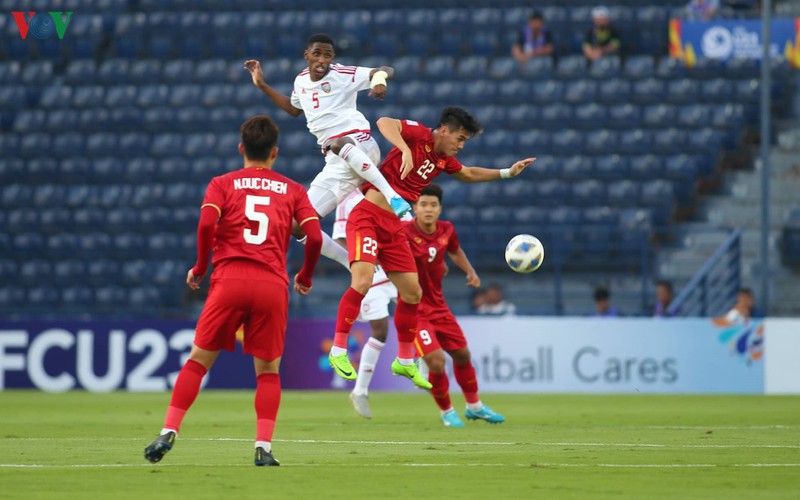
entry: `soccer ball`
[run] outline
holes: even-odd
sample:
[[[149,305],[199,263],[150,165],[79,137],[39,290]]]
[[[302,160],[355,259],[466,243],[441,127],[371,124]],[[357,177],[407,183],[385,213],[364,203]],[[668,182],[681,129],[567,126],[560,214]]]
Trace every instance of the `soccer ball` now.
[[[510,268],[516,272],[521,273],[529,273],[538,269],[541,265],[544,259],[544,248],[540,241],[534,236],[527,234],[520,234],[513,237],[506,246],[505,253],[505,259]]]

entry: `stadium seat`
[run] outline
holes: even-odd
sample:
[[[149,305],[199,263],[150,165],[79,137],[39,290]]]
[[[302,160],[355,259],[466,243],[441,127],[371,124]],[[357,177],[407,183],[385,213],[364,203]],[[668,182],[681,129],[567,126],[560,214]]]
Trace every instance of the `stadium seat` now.
[[[736,102],[742,104],[759,103],[760,93],[759,79],[752,79],[750,80],[743,80],[736,83]]]
[[[128,292],[126,288],[112,285],[106,285],[94,289],[94,299],[99,307],[113,308],[116,307],[123,307],[129,304]]]
[[[626,79],[637,80],[653,77],[655,72],[655,67],[653,58],[648,55],[638,55],[627,58],[623,70],[623,75]]]
[[[549,225],[554,226],[560,226],[575,227],[582,223],[582,217],[581,210],[575,207],[569,206],[559,206],[548,211],[548,217]]]
[[[26,159],[39,157],[48,156],[51,149],[52,139],[51,135],[46,133],[35,133],[22,136],[19,146],[18,153],[21,157]]]
[[[537,186],[538,193],[537,194],[536,201],[539,206],[553,206],[561,204],[568,194],[568,186],[561,181],[553,179],[549,179],[538,183]]]
[[[86,148],[86,155],[91,158],[96,158],[115,155],[118,151],[118,137],[116,134],[108,133],[95,133],[88,136],[85,146]]]
[[[118,283],[119,277],[120,266],[116,261],[100,258],[99,259],[88,261],[86,278],[90,284],[95,285]]]
[[[711,102],[724,103],[731,102],[735,93],[735,88],[733,82],[727,79],[717,78],[702,82],[702,97],[704,102]]]
[[[439,81],[451,79],[455,71],[455,61],[452,57],[446,56],[438,56],[427,59],[424,64],[424,76],[429,80]]]
[[[560,178],[568,180],[581,180],[594,178],[594,165],[590,156],[583,156],[575,155],[564,159],[561,163],[561,170]]]
[[[532,153],[522,153],[525,154],[545,154],[552,149],[551,144],[552,138],[551,134],[547,130],[531,129],[523,132],[518,135],[519,145],[519,150]]]
[[[611,56],[609,57],[604,57],[592,62],[589,72],[590,76],[594,78],[605,80],[619,76],[621,67],[621,62],[619,58]]]
[[[622,180],[609,183],[607,187],[606,196],[607,203],[612,206],[625,207],[637,206],[640,198],[640,187],[638,183],[628,180]]]
[[[552,58],[548,57],[540,57],[529,60],[521,70],[523,77],[529,79],[533,78],[541,80],[550,78],[553,74],[554,68],[555,66]],[[515,71],[512,73],[516,75],[518,66],[511,58],[515,65]]]
[[[587,63],[586,58],[582,55],[569,55],[560,58],[555,72],[555,76],[560,79],[567,80],[577,80],[587,76]]]
[[[443,217],[448,220],[458,225],[468,224],[469,225],[475,224],[478,219],[478,211],[474,207],[468,206],[448,206]]]
[[[493,205],[499,200],[502,194],[502,187],[500,183],[480,183],[471,186],[467,196],[469,205],[483,207]]]
[[[651,154],[641,156],[635,156],[631,158],[630,165],[630,172],[631,178],[642,180],[660,178],[663,176],[663,164],[662,157]]]
[[[55,306],[60,301],[60,294],[58,288],[45,285],[32,287],[28,290],[27,297],[28,303],[32,306],[39,308],[45,309],[48,307]]]
[[[571,184],[571,190],[570,201],[571,205],[580,207],[591,206],[605,203],[605,187],[601,182],[592,179],[575,182]]]
[[[687,69],[687,75],[693,78],[705,79],[712,78],[717,78],[723,76],[725,70],[723,62],[717,59],[707,58],[700,57],[696,59],[693,65]]]
[[[666,97],[666,87],[664,81],[653,78],[647,78],[642,80],[635,82],[632,87],[633,94],[632,97],[634,101],[641,103],[659,103],[664,101]]]
[[[567,129],[556,133],[552,138],[552,149],[554,153],[562,155],[574,154],[577,151],[582,151],[584,140],[584,135],[579,131],[571,129]]]
[[[689,104],[681,107],[678,111],[678,118],[677,123],[683,127],[692,128],[704,127],[710,125],[711,119],[711,111],[709,106],[700,104]]]
[[[677,108],[668,104],[653,104],[644,107],[642,117],[642,124],[647,127],[658,128],[673,124],[677,121]]]
[[[526,127],[533,123],[541,123],[544,127],[559,129],[567,127],[572,121],[572,106],[562,103],[552,103],[538,107],[521,105],[512,108],[509,113],[511,125],[519,127]]]
[[[681,78],[669,82],[667,88],[667,101],[674,103],[689,103],[696,102],[701,94],[700,91],[700,82],[689,78]]]
[[[16,256],[20,258],[31,259],[40,258],[44,255],[45,243],[45,238],[40,234],[31,232],[17,233],[12,239],[13,243],[12,247]]]
[[[710,155],[716,155],[721,148],[723,136],[721,132],[709,127],[691,130],[687,136],[687,150],[694,153]]]
[[[679,151],[685,146],[687,134],[684,130],[675,128],[668,128],[654,131],[653,138],[653,150],[660,153],[670,153],[677,150]]]
[[[33,133],[44,129],[49,115],[43,110],[24,110],[18,113],[14,121],[13,128],[14,132],[23,133]]]
[[[52,146],[51,154],[56,158],[63,158],[80,156],[84,156],[84,144],[83,137],[80,133],[74,132],[67,132],[55,136]]]
[[[564,90],[564,101],[573,104],[586,104],[594,102],[596,100],[597,90],[597,82],[590,80],[575,80],[566,83]]]
[[[548,104],[556,102],[563,102],[564,86],[562,82],[551,80],[533,82],[530,95],[532,102],[536,104]]]
[[[584,150],[592,155],[611,154],[617,151],[618,141],[618,135],[617,131],[606,129],[585,132]]]
[[[510,183],[503,183],[503,195],[500,201],[505,204],[515,207],[523,207],[534,202],[537,195],[537,191],[534,182],[521,180]]]
[[[609,180],[617,180],[629,178],[630,173],[630,168],[628,158],[614,154],[612,155],[600,156],[594,159],[594,177],[598,179]],[[624,138],[627,133],[623,133],[620,139],[620,148],[624,153]]]
[[[725,76],[729,79],[744,79],[759,78],[760,66],[758,61],[752,58],[732,58],[726,62],[724,69],[725,71]]]
[[[607,122],[607,110],[606,108],[595,103],[590,103],[588,104],[575,106],[573,113],[575,125],[579,128],[586,129],[596,129],[599,124],[603,124]]]
[[[619,104],[608,107],[608,126],[617,129],[629,129],[639,127],[641,124],[641,113],[640,108],[629,103],[625,104]]]
[[[139,88],[135,103],[144,108],[156,108],[168,105],[170,92],[168,85],[146,85]]]
[[[640,202],[641,206],[664,206],[671,205],[673,198],[673,186],[671,182],[665,180],[657,179],[659,180],[645,181],[642,186]]]
[[[661,78],[670,79],[675,79],[684,78],[686,75],[686,65],[684,61],[680,59],[668,57],[664,57],[659,62],[656,71],[656,75]]]
[[[607,206],[591,206],[584,209],[582,213],[582,218],[584,225],[605,226],[616,226],[619,216],[618,209]]]
[[[64,77],[64,83],[71,85],[76,85],[88,81],[95,81],[99,78],[97,75],[98,68],[96,62],[91,59],[79,59],[73,60],[68,64]],[[2,69],[0,69],[0,81],[2,81]]]
[[[480,138],[485,154],[492,155],[500,155],[510,151],[514,151],[517,149],[516,138],[516,134],[510,134],[503,130],[495,130],[491,131],[485,132]]]
[[[653,140],[653,132],[646,129],[632,129],[628,130],[622,131],[620,133],[618,146],[621,153],[631,155],[640,154],[644,154],[650,151]]]
[[[518,105],[519,103],[528,101],[528,94],[530,87],[529,83],[523,80],[517,79],[513,79],[507,81],[496,83],[497,89],[494,94],[496,102],[501,104]],[[487,96],[492,94],[483,94]],[[469,95],[469,91],[466,93]]]
[[[94,294],[90,287],[78,285],[74,287],[73,283],[79,282],[80,275],[76,275],[67,281],[64,281],[60,284],[69,285],[61,289],[60,300],[64,307],[68,309],[76,309],[85,312],[86,305],[92,303]]]

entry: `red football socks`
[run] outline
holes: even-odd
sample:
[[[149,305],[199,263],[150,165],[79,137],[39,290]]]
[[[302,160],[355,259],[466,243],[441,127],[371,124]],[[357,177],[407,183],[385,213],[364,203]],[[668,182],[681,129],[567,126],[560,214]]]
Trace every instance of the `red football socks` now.
[[[351,287],[343,294],[340,301],[338,310],[336,327],[333,344],[336,347],[347,349],[347,342],[349,334],[353,324],[359,315],[361,304],[365,295],[360,293]]]
[[[207,371],[199,362],[189,359],[180,371],[173,390],[165,421],[164,428],[179,431],[181,423],[186,413],[195,400],[200,390],[201,382]]]
[[[429,374],[429,381],[432,385],[431,393],[438,407],[443,411],[449,410],[452,406],[452,405],[449,393],[449,380],[447,374],[444,372],[439,373],[431,372]]]
[[[461,365],[454,365],[454,371],[455,377],[465,397],[466,403],[476,403],[480,400],[478,396],[478,385],[474,367],[469,361],[468,363]]]
[[[280,378],[277,373],[265,373],[257,376],[257,386],[255,396],[255,407],[257,419],[257,441],[262,441],[271,442],[281,398],[281,387]]]
[[[395,312],[395,322],[398,338],[398,358],[405,359],[412,359],[416,356],[413,343],[416,336],[418,318],[417,314],[418,304],[408,304],[399,299],[398,300]]]

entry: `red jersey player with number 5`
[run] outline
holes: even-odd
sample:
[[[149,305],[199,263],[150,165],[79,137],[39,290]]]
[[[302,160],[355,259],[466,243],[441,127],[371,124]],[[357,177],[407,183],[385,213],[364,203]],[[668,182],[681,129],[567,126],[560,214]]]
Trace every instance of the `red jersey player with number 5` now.
[[[312,286],[312,276],[319,258],[322,241],[320,223],[303,187],[271,169],[278,155],[278,128],[268,116],[255,116],[242,124],[239,151],[244,157],[244,168],[212,179],[206,191],[198,227],[198,247],[197,262],[187,275],[187,285],[196,291],[205,274],[213,243],[214,251],[210,292],[197,324],[194,342],[189,358],[178,375],[161,434],[145,450],[145,458],[153,463],[159,462],[173,446],[183,418],[199,393],[201,382],[222,349],[233,351],[237,329],[244,325],[244,352],[253,355],[257,384],[255,399],[257,434],[255,446],[255,466],[280,465],[271,452],[271,442],[281,394],[278,370],[283,351],[288,311],[288,283],[286,257],[293,220],[298,222],[307,235],[304,266],[294,278],[294,290],[303,295],[309,294]]]
[[[465,427],[451,403],[448,377],[445,371],[445,350],[453,359],[455,377],[465,397],[467,406],[465,416],[471,420],[482,419],[494,424],[504,422],[505,418],[482,403],[478,395],[478,383],[465,337],[455,317],[445,302],[442,290],[442,280],[445,268],[444,255],[448,254],[456,265],[466,273],[468,287],[480,287],[480,280],[460,244],[453,224],[439,219],[442,211],[442,188],[432,184],[423,189],[414,207],[416,218],[403,224],[416,262],[420,283],[423,293],[419,309],[419,330],[415,341],[417,349],[430,369],[429,382],[433,385],[431,392],[441,412],[441,419],[446,427]]]
[[[347,339],[352,326],[359,314],[361,303],[371,285],[376,263],[380,263],[398,290],[398,303],[395,312],[395,324],[399,342],[398,357],[392,364],[393,373],[410,379],[419,387],[430,389],[431,385],[419,372],[414,364],[414,339],[417,332],[417,310],[422,295],[415,262],[402,224],[378,190],[366,182],[364,186],[365,198],[352,210],[347,227],[347,239],[351,273],[351,285],[340,300],[333,346],[329,355],[329,360],[336,373],[347,379],[356,379],[356,373],[347,356]],[[445,172],[464,182],[487,182],[518,176],[535,158],[521,160],[502,170],[463,166],[455,157],[469,139],[481,131],[479,123],[463,109],[455,107],[444,108],[438,126],[433,130],[411,120],[400,120],[384,117],[377,120],[378,128],[387,140],[395,146],[388,154],[381,166],[381,172],[392,187],[407,201],[415,203],[421,190],[432,182],[435,177]]]

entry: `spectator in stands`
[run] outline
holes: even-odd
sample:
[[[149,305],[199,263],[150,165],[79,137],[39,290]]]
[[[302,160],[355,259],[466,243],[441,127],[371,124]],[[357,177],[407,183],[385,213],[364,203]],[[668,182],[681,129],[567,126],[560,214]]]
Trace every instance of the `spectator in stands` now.
[[[718,318],[730,324],[743,325],[747,324],[754,315],[754,302],[752,292],[749,288],[741,288],[737,295],[737,301],[731,310],[722,318]]]
[[[486,291],[482,288],[477,288],[473,293],[470,300],[470,308],[472,313],[477,313],[480,308],[486,303]]]
[[[616,317],[620,315],[618,309],[611,304],[611,295],[609,289],[605,287],[597,287],[594,292],[595,312],[593,316],[596,317]]]
[[[656,317],[667,317],[677,315],[674,313],[668,313],[667,311],[674,298],[673,287],[671,282],[664,280],[657,282],[656,295],[656,300],[653,315]]]
[[[534,11],[529,17],[526,26],[519,31],[516,43],[512,47],[512,55],[523,68],[531,58],[554,55],[554,46],[551,33],[544,25],[544,18],[540,11]]]
[[[476,309],[479,314],[494,315],[513,315],[516,311],[515,305],[505,300],[503,296],[503,290],[499,284],[492,284],[487,287],[485,294],[485,302]]]
[[[686,7],[687,15],[687,20],[706,21],[714,18],[718,13],[720,6],[719,0],[690,0]]]
[[[591,14],[595,26],[587,33],[583,46],[583,53],[590,62],[606,56],[619,54],[621,47],[621,42],[618,33],[611,24],[609,9],[603,6],[593,8]]]

